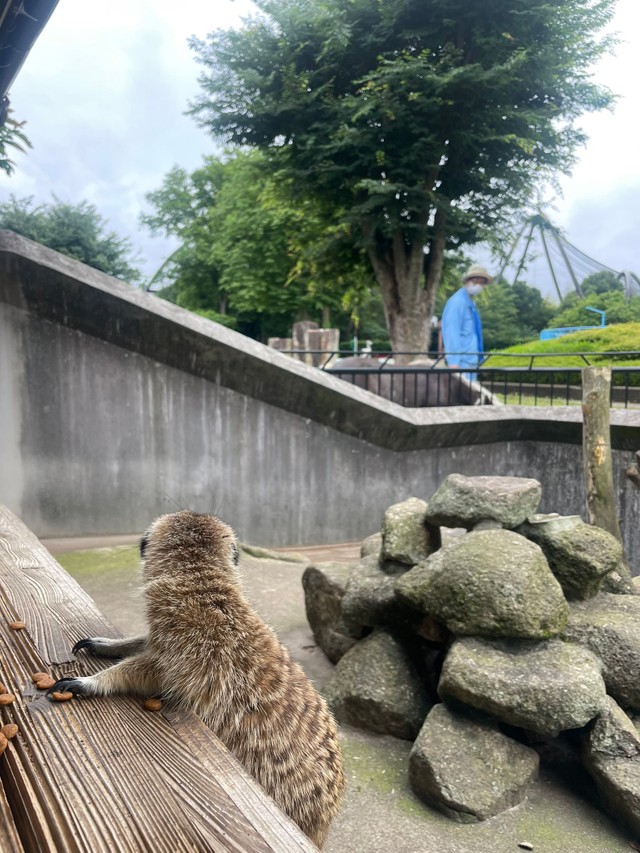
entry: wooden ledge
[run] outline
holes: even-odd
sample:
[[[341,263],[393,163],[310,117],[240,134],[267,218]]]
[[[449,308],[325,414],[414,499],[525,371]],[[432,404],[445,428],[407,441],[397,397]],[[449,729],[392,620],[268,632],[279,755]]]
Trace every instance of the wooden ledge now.
[[[0,504],[0,681],[17,697],[14,703],[0,708],[0,723],[17,722],[20,731],[0,757],[0,848],[4,851],[86,851],[92,853],[119,851],[227,851],[253,853],[311,851],[317,849],[279,809],[206,726],[193,715],[167,704],[160,714],[144,711],[141,700],[124,697],[82,699],[52,704],[32,683],[31,673],[44,670],[56,678],[73,673],[87,675],[108,664],[84,656],[76,661],[70,650],[76,640],[86,636],[122,636],[98,611],[95,604],[59,565],[21,521]],[[23,630],[12,630],[8,623],[19,619],[27,625]]]

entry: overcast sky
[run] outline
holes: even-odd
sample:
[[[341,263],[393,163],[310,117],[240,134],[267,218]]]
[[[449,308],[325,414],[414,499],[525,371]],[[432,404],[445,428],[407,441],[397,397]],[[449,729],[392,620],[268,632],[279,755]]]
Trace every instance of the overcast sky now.
[[[139,213],[146,208],[145,193],[159,187],[166,172],[176,164],[191,170],[199,165],[202,155],[215,151],[211,139],[184,114],[189,99],[197,94],[198,67],[187,45],[187,37],[238,24],[252,7],[248,0],[216,0],[215,4],[193,0],[61,0],[10,92],[16,118],[27,120],[26,131],[35,148],[25,156],[18,155],[16,173],[10,178],[0,177],[0,197],[33,195],[37,201],[51,201],[52,194],[73,204],[85,199],[92,203],[118,233],[129,238],[140,255],[140,267],[150,276],[174,247],[164,240],[151,238],[138,224]],[[631,269],[640,274],[639,242],[640,218],[640,87],[637,82],[640,51],[640,3],[636,0],[619,0],[613,27],[623,40],[613,56],[605,58],[597,68],[597,79],[620,96],[614,112],[585,117],[582,124],[591,138],[570,178],[562,179],[563,195],[546,211],[574,245],[616,270]]]

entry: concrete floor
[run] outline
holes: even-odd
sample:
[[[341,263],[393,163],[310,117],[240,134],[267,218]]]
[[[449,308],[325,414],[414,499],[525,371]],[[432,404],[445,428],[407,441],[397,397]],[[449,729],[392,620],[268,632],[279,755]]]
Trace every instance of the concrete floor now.
[[[348,780],[343,808],[335,821],[325,848],[326,853],[495,853],[518,853],[520,842],[532,843],[535,853],[628,853],[632,839],[629,832],[615,825],[589,799],[589,781],[585,775],[567,781],[544,769],[525,803],[498,816],[478,824],[457,824],[420,802],[409,787],[406,773],[410,743],[342,726],[341,737]],[[141,597],[136,586],[137,536],[114,539],[45,540],[44,543],[93,598],[106,616],[125,633],[138,633],[144,625]],[[330,677],[333,667],[315,645],[305,617],[301,577],[306,563],[242,555],[241,566],[246,592],[262,616],[274,629],[320,690]],[[293,549],[309,560],[358,560],[359,544],[349,543],[337,546]]]

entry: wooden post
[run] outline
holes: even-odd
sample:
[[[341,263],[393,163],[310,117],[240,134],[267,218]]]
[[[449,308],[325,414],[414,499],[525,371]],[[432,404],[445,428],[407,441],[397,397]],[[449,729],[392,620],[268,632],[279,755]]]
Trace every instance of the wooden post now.
[[[583,453],[588,520],[590,524],[600,527],[621,540],[613,480],[610,434],[610,405],[611,369],[607,367],[587,367],[582,370]]]

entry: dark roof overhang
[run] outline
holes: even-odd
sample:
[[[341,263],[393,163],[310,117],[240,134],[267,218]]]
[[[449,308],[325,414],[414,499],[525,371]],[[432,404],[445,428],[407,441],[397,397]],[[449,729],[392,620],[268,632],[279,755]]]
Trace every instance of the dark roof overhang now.
[[[25,59],[48,20],[57,4],[58,0],[0,0],[0,102],[4,102],[8,91],[16,77]],[[4,116],[0,115],[0,124],[6,115],[6,106]]]

